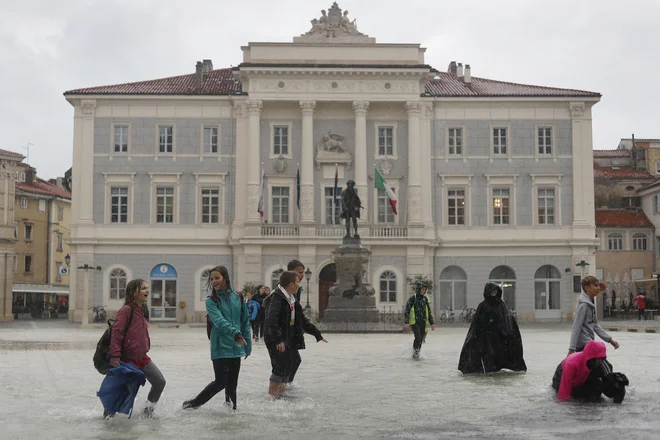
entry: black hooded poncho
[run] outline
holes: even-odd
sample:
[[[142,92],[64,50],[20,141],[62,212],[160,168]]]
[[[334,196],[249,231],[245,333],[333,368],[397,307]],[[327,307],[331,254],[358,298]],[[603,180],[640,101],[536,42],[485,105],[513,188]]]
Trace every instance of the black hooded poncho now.
[[[502,298],[502,288],[495,283],[486,283],[484,290],[484,301],[479,304],[466,337],[460,357],[458,368],[463,374],[476,373],[490,373],[505,369],[516,371],[527,371],[523,355],[523,349],[522,340],[517,323]],[[489,293],[497,289],[498,294],[493,297]]]

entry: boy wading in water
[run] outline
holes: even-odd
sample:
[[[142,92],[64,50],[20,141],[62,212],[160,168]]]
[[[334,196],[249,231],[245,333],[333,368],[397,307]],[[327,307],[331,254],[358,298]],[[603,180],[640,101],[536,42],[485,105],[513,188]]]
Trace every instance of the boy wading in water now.
[[[413,349],[413,358],[418,360],[421,347],[424,342],[430,325],[432,330],[435,330],[434,319],[430,308],[429,299],[426,297],[427,287],[424,283],[417,283],[415,287],[415,293],[408,301],[406,305],[404,316],[406,331],[412,329],[414,334]]]

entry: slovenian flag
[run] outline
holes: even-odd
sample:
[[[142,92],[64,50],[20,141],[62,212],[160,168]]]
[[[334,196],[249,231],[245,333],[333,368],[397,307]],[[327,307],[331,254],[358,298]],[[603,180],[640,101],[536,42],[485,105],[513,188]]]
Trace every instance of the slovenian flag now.
[[[396,208],[397,200],[396,196],[390,186],[382,176],[376,168],[375,170],[375,180],[374,178],[375,189],[380,190],[384,190],[387,194],[390,204],[395,215],[397,214],[397,206]]]
[[[297,171],[296,178],[297,200],[297,207],[300,211],[300,168],[298,167]]]
[[[263,168],[262,169],[260,184],[260,196],[258,204],[258,211],[261,217],[263,217],[264,211],[264,178],[265,176]]]
[[[336,165],[336,168],[334,180],[333,200],[333,205],[337,205],[336,204],[338,193],[338,169]]]

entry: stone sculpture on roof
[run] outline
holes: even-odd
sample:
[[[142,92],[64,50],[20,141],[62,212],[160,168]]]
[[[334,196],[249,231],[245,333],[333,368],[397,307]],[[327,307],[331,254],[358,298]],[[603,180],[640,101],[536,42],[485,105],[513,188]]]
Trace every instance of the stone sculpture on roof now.
[[[351,21],[348,15],[348,11],[344,11],[342,16],[342,10],[338,5],[335,1],[332,6],[326,14],[326,10],[321,10],[321,18],[311,20],[312,25],[312,29],[304,35],[312,36],[316,35],[330,38],[333,37],[358,36],[365,36],[357,28],[357,24],[355,19]]]

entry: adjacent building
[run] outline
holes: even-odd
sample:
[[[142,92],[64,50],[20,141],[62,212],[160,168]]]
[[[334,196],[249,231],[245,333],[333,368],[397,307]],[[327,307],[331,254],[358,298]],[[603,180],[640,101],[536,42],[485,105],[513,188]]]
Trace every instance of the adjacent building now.
[[[324,17],[313,20],[313,29],[290,42],[250,43],[242,48],[244,61],[238,66],[216,68],[211,60],[198,61],[193,72],[176,77],[66,91],[65,97],[74,109],[71,248],[72,268],[84,264],[102,267],[100,273],[89,272],[89,306],[105,304],[111,314],[121,306],[127,279],[142,278],[151,282],[151,315],[154,320],[200,321],[204,319],[205,280],[210,268],[221,263],[229,268],[235,288],[248,283],[272,284],[291,258],[301,259],[314,273],[302,301],[323,312],[335,274],[332,253],[345,233],[334,193],[336,175],[340,191],[353,179],[363,204],[359,228],[362,243],[372,251],[367,272],[381,310],[400,310],[409,294],[406,276],[425,275],[437,282],[432,299],[435,309],[474,307],[482,300],[483,286],[489,280],[503,284],[507,304],[530,320],[556,320],[570,318],[574,307],[573,277],[581,273],[576,264],[586,257],[594,271],[595,234],[591,107],[601,99],[599,93],[511,83],[474,76],[470,65],[453,62],[443,72],[425,63],[424,49],[417,44],[383,44],[359,31],[335,3]],[[84,273],[71,272],[71,319],[80,322],[85,304]],[[398,198],[397,212],[393,210],[384,191],[374,189],[375,170],[385,178]]]

